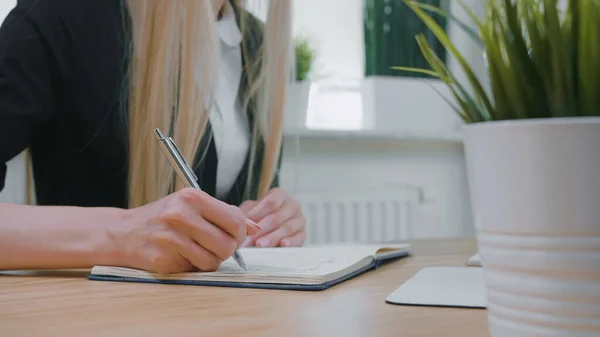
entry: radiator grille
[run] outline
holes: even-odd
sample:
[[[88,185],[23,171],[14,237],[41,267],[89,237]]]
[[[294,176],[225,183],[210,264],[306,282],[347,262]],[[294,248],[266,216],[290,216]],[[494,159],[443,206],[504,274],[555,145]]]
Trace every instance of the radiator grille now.
[[[354,242],[371,243],[387,241],[403,241],[412,238],[412,229],[417,220],[420,193],[418,189],[401,186],[389,186],[377,188],[362,188],[299,192],[294,195],[302,205],[307,221],[307,244],[337,243]]]

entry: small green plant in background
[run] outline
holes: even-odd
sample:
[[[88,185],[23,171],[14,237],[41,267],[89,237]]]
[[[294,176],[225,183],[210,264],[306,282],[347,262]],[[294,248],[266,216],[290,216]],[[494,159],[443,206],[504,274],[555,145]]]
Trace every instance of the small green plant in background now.
[[[295,59],[296,65],[295,70],[296,72],[295,77],[298,82],[307,80],[309,76],[312,69],[315,57],[315,48],[311,44],[309,39],[305,37],[295,37]]]
[[[417,1],[403,0],[431,30],[448,51],[455,57],[467,77],[471,91],[456,81],[456,76],[450,72],[443,61],[439,59],[423,34],[416,35],[417,43],[430,68],[419,68],[402,65],[392,68],[399,70],[422,73],[440,78],[450,89],[457,104],[448,102],[467,124],[495,120],[508,120],[534,118],[600,116],[600,0],[566,0],[566,9],[561,11],[557,0],[489,0],[484,3],[485,15],[482,19],[475,16],[471,9],[459,2],[476,24],[477,30],[472,32],[463,24],[458,23],[483,47],[490,80],[491,94],[487,93],[462,54],[450,40],[446,33],[429,13],[454,19],[444,10]]]

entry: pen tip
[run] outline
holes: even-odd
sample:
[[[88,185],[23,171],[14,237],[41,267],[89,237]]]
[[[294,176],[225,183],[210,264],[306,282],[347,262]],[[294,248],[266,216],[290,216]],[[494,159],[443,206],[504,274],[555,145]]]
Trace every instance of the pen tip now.
[[[238,257],[237,261],[239,265],[242,269],[246,271],[247,269],[246,265],[243,259],[239,258]]]
[[[236,250],[233,257],[236,262],[237,262],[240,267],[246,271],[247,270],[246,265],[238,250]]]

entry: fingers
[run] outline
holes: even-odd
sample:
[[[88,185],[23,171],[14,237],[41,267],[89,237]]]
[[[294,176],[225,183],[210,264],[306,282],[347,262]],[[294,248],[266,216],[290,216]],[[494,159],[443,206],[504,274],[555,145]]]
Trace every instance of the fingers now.
[[[231,256],[238,245],[236,239],[219,228],[213,225],[189,208],[183,208],[170,212],[166,213],[161,216],[161,220],[169,225],[177,232],[182,234],[216,256],[222,261],[227,259]]]
[[[201,247],[191,240],[185,240],[180,243],[179,250],[180,255],[187,260],[201,271],[209,272],[217,270],[220,266],[223,260],[212,253]]]
[[[238,207],[232,206],[217,199],[197,189],[191,188],[185,188],[175,193],[176,200],[194,209],[198,215],[230,235],[240,244],[243,242],[247,234],[254,235],[260,231],[256,224],[247,218],[244,214]]]
[[[262,219],[268,215],[274,213],[278,211],[288,198],[287,193],[282,189],[276,188],[269,191],[265,197],[254,207],[246,214],[248,218],[256,222],[260,221]]]
[[[193,267],[203,271],[215,271],[220,265],[222,260],[210,252],[201,247],[184,235],[175,231],[158,231],[153,233],[152,239],[156,246],[163,248],[154,250],[150,262],[152,269],[161,274],[168,274],[175,271],[189,271],[194,269]],[[175,254],[181,255],[179,257],[171,255]]]
[[[261,234],[264,235],[274,230],[280,226],[287,221],[291,219],[300,213],[300,205],[289,198],[280,208],[278,211],[267,215],[258,222],[258,225],[261,229]]]
[[[255,244],[259,247],[274,247],[279,245],[285,237],[286,238],[291,237],[300,232],[303,232],[305,221],[304,217],[300,214],[284,223],[280,227],[258,239]]]
[[[243,242],[241,247],[249,247],[253,246],[256,239],[256,237],[254,237],[248,236],[244,242]]]
[[[201,191],[194,189],[183,189],[174,196],[173,200],[159,216],[160,222],[167,224],[175,230],[185,235],[192,241],[222,261],[232,256],[236,248],[241,245],[248,234],[253,235],[257,234],[260,230],[252,221],[246,218],[238,208],[221,202],[211,197],[206,197]],[[199,212],[198,209],[209,209],[211,205],[220,211]]]
[[[260,233],[260,229],[252,220],[248,219],[240,208],[229,205],[216,199],[197,189],[185,188],[152,204],[137,209],[136,217],[142,221],[145,226],[135,229],[128,233],[133,241],[132,250],[136,252],[129,255],[127,264],[144,269],[156,271],[163,274],[188,271],[198,269],[204,271],[215,271],[221,263],[232,256],[236,248],[240,246],[248,236],[255,236]],[[259,203],[253,202],[247,202],[244,207],[248,211]]]
[[[262,231],[260,227],[253,221],[249,219],[245,219],[246,231],[246,235],[248,236],[252,236],[258,234]]]
[[[246,220],[248,227],[247,235],[252,236],[256,235],[261,232],[262,229],[253,221],[247,218]],[[254,207],[258,204],[258,202],[253,200],[247,200],[242,203],[239,208],[245,214],[246,214]]]
[[[206,193],[194,188],[184,188],[177,192],[177,197],[185,204],[194,208],[198,214],[208,221],[237,239],[241,243],[245,239],[246,233],[246,217],[239,209],[210,196]]]
[[[279,237],[274,239],[269,233],[277,230],[290,220],[296,217],[300,220],[300,230],[303,230],[305,221],[302,213],[300,204],[290,197],[282,189],[273,189],[259,202],[245,202],[239,207],[244,209],[249,218],[258,221],[258,225],[261,229],[260,236],[253,235],[247,238],[243,245],[245,247],[255,245],[261,247],[272,247],[279,244]],[[301,238],[299,238],[292,241],[293,244]],[[278,231],[285,232],[285,228]],[[250,211],[246,211],[249,207]],[[255,207],[251,208],[252,204]],[[289,233],[291,235],[296,233]]]
[[[258,204],[258,201],[252,200],[246,200],[239,206],[240,210],[245,214],[246,214],[253,208]]]
[[[302,246],[305,240],[306,236],[306,232],[305,231],[301,231],[290,237],[287,237],[281,240],[280,245],[283,247],[298,247]]]

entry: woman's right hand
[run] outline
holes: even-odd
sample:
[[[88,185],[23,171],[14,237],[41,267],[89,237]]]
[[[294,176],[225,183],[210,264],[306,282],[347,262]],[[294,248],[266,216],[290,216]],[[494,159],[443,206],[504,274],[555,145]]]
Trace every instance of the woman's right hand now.
[[[255,223],[248,219],[239,208],[220,201],[199,190],[191,188],[184,188],[162,199],[138,208],[128,210],[127,221],[130,225],[112,234],[115,241],[118,265],[166,274],[190,271],[214,271],[227,259],[232,256],[236,248],[241,246],[247,236],[255,235],[261,230]]]

